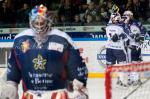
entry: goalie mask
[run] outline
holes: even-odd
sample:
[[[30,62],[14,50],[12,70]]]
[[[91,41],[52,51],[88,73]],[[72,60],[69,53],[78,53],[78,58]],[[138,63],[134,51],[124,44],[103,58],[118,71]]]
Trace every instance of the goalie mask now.
[[[35,6],[31,11],[29,19],[30,23],[30,26],[33,31],[37,34],[45,34],[48,30],[51,25],[51,23],[52,23],[50,19],[48,19],[47,12],[47,8],[43,5],[38,5],[40,6]]]

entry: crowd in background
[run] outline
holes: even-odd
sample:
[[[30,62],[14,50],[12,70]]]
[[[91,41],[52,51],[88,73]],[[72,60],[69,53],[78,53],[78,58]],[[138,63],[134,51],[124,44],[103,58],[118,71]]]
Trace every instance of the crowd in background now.
[[[53,23],[54,23],[61,26],[62,25],[91,25],[104,24],[108,22],[112,9],[113,4],[116,4],[120,9],[120,11],[118,11],[122,14],[125,10],[130,10],[134,13],[134,17],[139,20],[143,22],[150,22],[150,0],[53,0],[55,1],[49,0],[0,0],[0,26],[5,26],[5,24],[11,24],[13,28],[13,26],[21,25],[26,26],[23,24],[27,24],[28,27],[29,15],[29,13],[32,8],[36,5],[41,3],[47,6],[49,11],[49,19],[50,17],[53,21]]]

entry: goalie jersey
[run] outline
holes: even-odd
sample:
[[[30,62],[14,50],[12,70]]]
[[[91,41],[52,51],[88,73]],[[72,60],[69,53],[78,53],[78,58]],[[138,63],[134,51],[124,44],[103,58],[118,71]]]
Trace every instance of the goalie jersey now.
[[[13,81],[17,83],[20,83],[21,79],[23,85],[24,91],[31,90],[53,90],[62,89],[66,88],[68,80],[69,81],[73,81],[75,78],[82,82],[86,85],[87,77],[87,68],[80,55],[79,51],[75,46],[71,38],[65,33],[56,29],[54,29],[50,30],[47,36],[47,41],[44,43],[39,47],[35,40],[35,36],[32,30],[33,29],[27,29],[22,32],[15,37],[13,48],[12,47],[11,53],[8,60],[7,80],[9,81]]]

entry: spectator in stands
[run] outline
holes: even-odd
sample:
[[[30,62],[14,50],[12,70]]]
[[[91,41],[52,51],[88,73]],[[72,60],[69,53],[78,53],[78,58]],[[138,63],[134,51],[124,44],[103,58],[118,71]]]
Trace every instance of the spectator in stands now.
[[[60,15],[59,18],[58,24],[56,25],[63,26],[70,25],[70,23],[66,18],[64,15]]]
[[[29,15],[30,9],[28,4],[26,3],[24,3],[21,9],[18,10],[18,22],[21,23],[19,22],[24,23],[28,23],[29,19]]]
[[[63,2],[58,10],[58,15],[60,16],[64,16],[66,19],[66,21],[71,21],[71,8],[69,3],[65,3]]]
[[[59,22],[59,16],[58,15],[54,15],[52,21],[55,25],[56,24]]]
[[[79,5],[79,9],[80,19],[83,23],[85,21],[84,16],[85,13],[87,8],[88,8],[88,5],[86,4],[82,5]]]
[[[102,21],[100,15],[96,15],[95,18],[95,22],[99,23],[100,22]]]
[[[90,14],[87,14],[87,17],[84,25],[93,25],[94,21],[94,17],[96,16],[92,17],[94,16]]]
[[[125,9],[131,11],[132,9],[132,0],[128,0],[127,4],[126,5]]]
[[[147,19],[150,24],[150,12],[149,14],[150,8],[150,0],[148,0],[148,6],[147,15],[148,19]]]
[[[112,6],[113,6],[111,1],[107,1],[109,2],[106,2],[106,4],[103,4],[102,7],[106,7],[106,9],[109,15],[110,16],[112,12]]]
[[[145,10],[146,5],[141,4],[144,2],[142,0],[142,2],[139,0],[133,0],[133,2],[130,10],[134,13],[134,18],[139,20],[140,19],[142,21],[146,15],[145,16],[146,12],[146,8]]]
[[[74,18],[74,23],[80,23],[81,22],[80,17],[80,15],[75,15]]]
[[[140,4],[141,14],[142,20],[145,21],[147,20],[147,15],[148,17],[147,13],[148,9],[148,0],[140,0]],[[148,11],[148,13],[149,13],[149,12]]]
[[[89,23],[88,20],[90,19],[86,19],[92,16],[94,18],[91,20],[94,20],[96,16],[97,14],[98,16],[98,9],[96,9],[94,2],[90,2],[88,5],[88,7],[84,15],[84,17],[87,23]]]
[[[68,0],[68,2],[62,2],[62,3],[59,9],[58,10],[58,15],[61,16],[63,15],[65,18],[67,22],[72,22],[73,20],[73,16],[78,13],[80,13],[76,10],[78,10],[77,6],[76,8],[75,5],[72,4],[71,0]]]
[[[14,24],[16,20],[16,15],[14,11],[14,10],[7,6],[7,2],[3,2],[1,7],[0,8],[0,22],[6,24],[11,24],[9,23]]]
[[[110,21],[109,20],[109,15],[104,6],[102,8],[101,6],[100,13],[101,21],[106,22]]]
[[[74,25],[83,25],[82,21],[80,19],[80,15],[78,14],[74,16],[73,26]]]

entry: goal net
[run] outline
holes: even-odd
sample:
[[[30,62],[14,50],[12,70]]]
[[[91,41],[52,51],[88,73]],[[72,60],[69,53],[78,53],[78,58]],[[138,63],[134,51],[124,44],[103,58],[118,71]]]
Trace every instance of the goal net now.
[[[117,65],[111,66],[106,69],[105,83],[106,99],[150,99],[150,62],[143,62],[139,63],[133,63],[121,65]],[[133,73],[137,73],[139,76],[141,82],[136,84],[132,83],[129,84],[129,75]],[[119,76],[122,72],[123,82],[125,84],[118,84],[118,78],[121,76]]]

